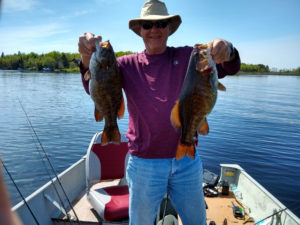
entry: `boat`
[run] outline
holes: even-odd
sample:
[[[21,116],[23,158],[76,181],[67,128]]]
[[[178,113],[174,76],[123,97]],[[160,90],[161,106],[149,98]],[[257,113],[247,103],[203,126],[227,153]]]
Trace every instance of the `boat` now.
[[[128,187],[124,176],[128,154],[127,140],[123,138],[120,145],[110,144],[106,146],[100,146],[101,132],[97,132],[92,138],[86,155],[53,179],[35,191],[11,209],[17,213],[24,225],[40,224],[45,225],[74,224],[80,224],[84,225],[99,224],[107,225],[112,224],[119,225],[128,224]],[[294,225],[300,225],[300,219],[283,204],[247,173],[243,168],[236,164],[221,164],[219,176],[204,169],[204,184],[205,200],[207,207],[207,225],[213,220],[217,225],[226,224],[256,224],[265,225],[269,224]],[[172,206],[166,195],[158,211],[155,224],[174,225],[183,223]],[[115,197],[121,198],[111,204]],[[110,203],[109,209],[102,207],[107,207]],[[103,201],[98,199],[104,197]],[[121,206],[116,206],[121,202]],[[26,206],[26,202],[30,209]]]

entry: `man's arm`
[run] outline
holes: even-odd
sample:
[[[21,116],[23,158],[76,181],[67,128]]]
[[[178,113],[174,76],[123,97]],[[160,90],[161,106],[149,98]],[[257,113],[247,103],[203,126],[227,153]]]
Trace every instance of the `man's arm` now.
[[[85,74],[88,70],[88,68],[84,68],[83,63],[82,65],[82,60],[80,63],[80,70],[82,83],[85,90],[87,94],[91,94],[89,92],[89,80],[85,80],[84,76]]]
[[[238,50],[235,47],[234,49],[234,56],[231,61],[221,63],[216,65],[218,72],[218,77],[219,79],[223,78],[227,75],[233,75],[237,73],[240,69],[241,62]]]
[[[240,65],[241,63],[239,54],[236,48],[233,47],[232,43],[222,39],[213,39],[212,41],[208,43],[208,45],[211,50],[211,55],[216,64],[218,72],[218,77],[221,78],[225,77],[227,75],[233,75],[237,73],[240,69]]]

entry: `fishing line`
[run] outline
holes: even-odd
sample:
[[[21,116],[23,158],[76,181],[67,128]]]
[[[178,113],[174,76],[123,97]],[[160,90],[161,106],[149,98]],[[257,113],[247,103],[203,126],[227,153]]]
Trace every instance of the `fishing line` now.
[[[38,142],[46,157],[43,157],[40,152],[36,142],[34,142],[37,150],[39,154],[42,159],[43,163],[45,167],[51,182],[58,197],[62,207],[64,210],[66,214],[68,221],[73,225],[72,220],[67,212],[67,210],[64,205],[63,201],[52,178],[44,161],[44,158],[46,158],[62,190],[67,200],[69,205],[74,213],[74,214],[76,217],[77,222],[79,222],[77,215],[74,210],[67,196],[61,183],[60,182],[56,173],[53,166],[52,165],[49,158],[48,158],[47,154],[42,145],[41,142],[38,137],[24,108],[19,98],[18,99],[18,100],[24,113],[25,113],[27,121],[30,127],[35,135],[36,139]],[[34,141],[34,137],[32,133],[31,135]]]
[[[40,140],[29,118],[27,113],[26,113],[25,109],[22,104],[19,98],[18,97],[19,104],[20,104],[23,111],[26,117],[27,121],[35,136],[35,137],[39,144],[42,151],[43,151],[44,155],[47,160],[49,165],[50,165],[52,171],[55,176],[58,183],[61,188],[62,191],[67,200],[68,203],[76,218],[76,222],[77,222],[81,225],[81,224],[75,211],[64,189],[59,179],[51,162]],[[71,219],[66,211],[67,216],[70,222],[72,223]],[[53,186],[55,186],[52,180],[53,179],[51,179]],[[58,196],[60,195],[57,192]],[[64,207],[64,204],[61,205]],[[66,210],[65,207],[64,209]]]
[[[59,199],[59,201],[66,214],[68,221],[72,224],[73,224],[69,215],[67,212],[66,207],[65,207],[62,199],[59,193],[55,184],[54,183],[53,178],[52,178],[48,168],[45,161],[44,162],[44,157],[42,155],[41,151],[39,151],[39,148],[35,140],[34,142],[35,146],[38,153],[39,153],[40,157],[42,160],[44,166],[47,172],[49,179],[52,184],[54,188],[55,192]],[[31,136],[33,140],[35,139],[32,133],[31,132]],[[64,220],[64,224],[66,224],[65,222]]]
[[[0,161],[2,164],[6,172],[10,178],[18,192],[24,202],[30,213],[35,221],[37,225],[40,225],[32,210],[31,209],[28,204],[20,190],[14,180],[7,168],[3,161],[4,160],[0,160]]]
[[[254,225],[256,225],[265,220],[273,216],[285,211],[286,210],[287,210],[291,207],[286,207],[282,209],[281,209],[278,211],[264,218],[253,224]],[[299,206],[293,209],[298,209],[300,206]],[[297,204],[298,206],[298,203],[295,203],[293,204],[292,205],[296,204],[295,205]]]
[[[285,208],[280,210],[264,218],[253,224],[254,225],[256,225],[265,220],[275,215],[279,214],[279,213],[284,211],[288,209],[287,207]]]

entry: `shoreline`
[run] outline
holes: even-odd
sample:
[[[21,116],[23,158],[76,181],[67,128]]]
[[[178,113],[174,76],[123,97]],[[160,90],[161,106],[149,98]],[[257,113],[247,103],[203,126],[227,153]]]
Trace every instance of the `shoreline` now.
[[[52,70],[47,71],[43,70],[30,70],[20,69],[14,70],[4,69],[0,69],[0,71],[14,71],[22,73],[54,73],[52,74],[63,73],[69,74],[76,73],[80,73],[79,68],[78,71],[76,70],[58,70],[50,71]]]
[[[290,73],[274,72],[267,72],[269,73],[263,72],[247,72],[241,71],[234,75],[235,76],[241,75],[239,76],[246,75],[268,75],[272,76],[276,75],[277,76],[300,76],[300,74],[294,73]]]
[[[273,72],[248,72],[240,71],[236,74],[232,76],[236,76],[251,75],[268,75],[272,76],[276,75],[276,76],[280,75],[281,76],[300,76],[300,74],[295,73],[291,73]],[[0,69],[0,71],[17,71],[23,73],[55,73],[55,74],[59,73],[72,74],[76,73],[80,73],[79,69],[77,70],[78,69],[67,71],[69,70],[60,70],[50,71],[46,71],[40,70],[42,71],[36,70],[14,70]]]

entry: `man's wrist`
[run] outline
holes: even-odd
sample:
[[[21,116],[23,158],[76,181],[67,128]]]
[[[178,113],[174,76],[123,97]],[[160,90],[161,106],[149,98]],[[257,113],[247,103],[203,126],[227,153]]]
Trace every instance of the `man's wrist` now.
[[[85,66],[82,61],[81,59],[79,64],[80,72],[81,72],[85,73],[89,68],[89,66]]]
[[[85,70],[89,68],[89,63],[88,63],[82,59],[80,61],[80,66],[79,64],[80,68],[81,69]]]
[[[88,69],[89,68],[90,58],[91,60],[91,55],[85,54],[81,54],[81,60],[83,68]]]

